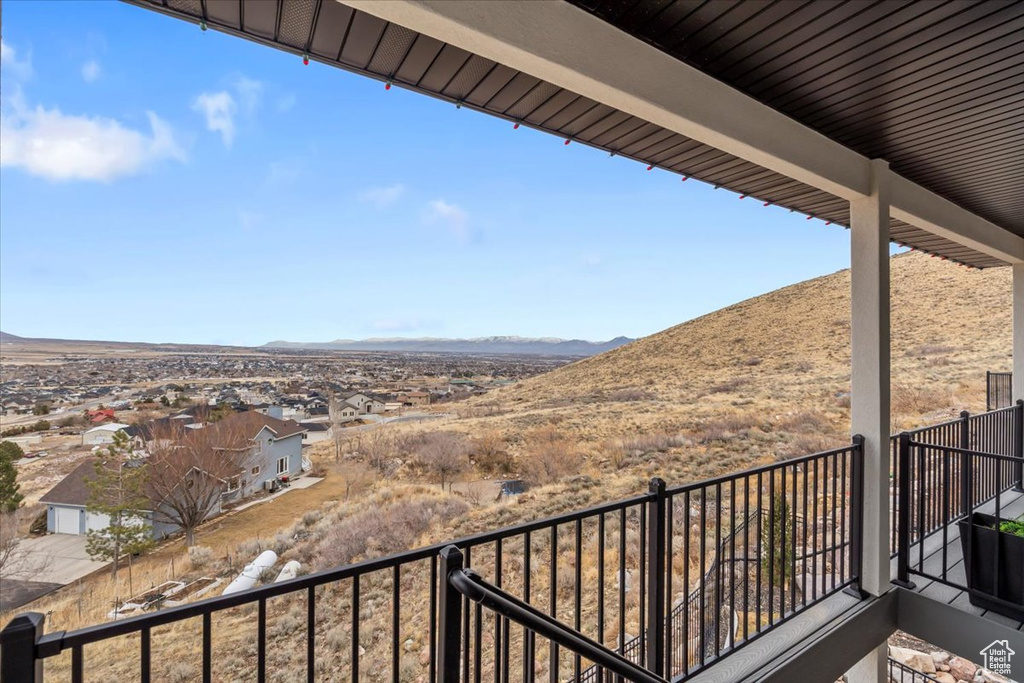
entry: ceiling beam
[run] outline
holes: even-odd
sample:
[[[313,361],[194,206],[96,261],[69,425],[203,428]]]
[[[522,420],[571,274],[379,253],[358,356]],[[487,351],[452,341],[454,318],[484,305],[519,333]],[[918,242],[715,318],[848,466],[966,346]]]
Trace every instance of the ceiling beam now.
[[[456,46],[620,110],[842,198],[851,201],[869,195],[870,159],[856,152],[562,0],[523,2],[515,0],[345,0],[344,4]],[[1024,239],[893,173],[892,216],[1010,263],[1024,262]]]

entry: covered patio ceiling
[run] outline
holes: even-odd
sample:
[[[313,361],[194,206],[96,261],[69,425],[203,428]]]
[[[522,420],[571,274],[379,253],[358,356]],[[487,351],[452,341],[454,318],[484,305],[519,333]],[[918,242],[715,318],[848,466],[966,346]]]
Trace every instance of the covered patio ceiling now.
[[[876,2],[692,0],[570,0],[579,9],[725,83],[863,156],[888,160],[894,172],[1015,235],[1024,236],[1024,9],[1024,3],[989,1],[914,2],[894,0]],[[845,227],[850,221],[848,200],[513,68],[333,0],[127,0],[135,4],[419,92],[681,175]],[[978,268],[1007,265],[1004,259],[891,218],[891,241]]]

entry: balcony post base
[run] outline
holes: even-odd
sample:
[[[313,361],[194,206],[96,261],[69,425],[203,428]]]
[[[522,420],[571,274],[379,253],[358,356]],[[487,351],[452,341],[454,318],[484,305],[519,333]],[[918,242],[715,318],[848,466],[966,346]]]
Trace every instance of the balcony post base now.
[[[908,580],[894,579],[891,582],[893,585],[910,590],[914,590],[916,588],[916,584],[912,581]]]

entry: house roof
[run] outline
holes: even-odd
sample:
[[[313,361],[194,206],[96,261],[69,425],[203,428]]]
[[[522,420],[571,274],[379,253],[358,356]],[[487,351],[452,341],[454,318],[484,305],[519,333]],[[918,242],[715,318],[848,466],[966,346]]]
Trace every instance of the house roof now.
[[[77,467],[40,498],[40,502],[48,503],[85,506],[88,496],[88,488],[85,480],[94,470],[95,459],[90,459]]]
[[[277,439],[284,438],[306,431],[303,427],[293,420],[282,420],[254,411],[248,411],[240,413],[235,413],[209,425],[205,429],[210,430],[214,436],[222,435],[226,436],[234,432],[242,434],[245,438],[253,439],[265,428],[269,429]]]
[[[130,425],[119,423],[108,423],[104,424],[101,424],[86,430],[85,434],[96,432],[115,432],[121,430],[129,430]]]
[[[1017,40],[1024,21],[1024,3],[1001,2],[951,3],[882,1],[875,3],[745,3],[722,0],[568,0],[581,11],[636,39],[638,50],[647,44],[713,77],[865,157],[887,159],[898,174],[1014,234],[1024,236],[1024,139],[1019,135],[1024,97],[1019,78],[1024,62]],[[603,150],[832,223],[849,225],[849,201],[522,71],[338,2],[286,2],[282,0],[242,0],[216,3],[127,0],[132,3],[350,71],[486,113]],[[1000,259],[894,218],[890,220],[891,240],[979,268],[1006,264]]]

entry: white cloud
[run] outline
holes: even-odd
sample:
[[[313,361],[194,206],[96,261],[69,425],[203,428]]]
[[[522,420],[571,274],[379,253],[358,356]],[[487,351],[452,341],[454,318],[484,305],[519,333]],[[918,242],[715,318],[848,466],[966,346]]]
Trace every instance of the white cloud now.
[[[435,199],[428,203],[423,219],[429,224],[442,224],[446,226],[455,238],[462,242],[468,242],[471,236],[471,232],[469,224],[469,214],[459,206],[448,202],[442,199]]]
[[[395,184],[387,187],[381,187],[369,188],[363,191],[358,195],[358,199],[363,202],[369,203],[381,208],[394,204],[405,193],[405,187],[401,184]]]
[[[238,96],[238,99],[243,113],[250,116],[254,114],[261,100],[264,89],[264,84],[260,81],[240,76],[234,81],[233,86]]]
[[[82,65],[81,69],[82,79],[88,83],[91,83],[97,80],[101,73],[101,68],[98,62],[91,60]]]
[[[220,133],[224,145],[229,148],[232,144],[235,136],[235,122],[234,118],[237,111],[237,106],[231,94],[226,91],[222,91],[214,93],[201,93],[194,101],[192,106],[193,110],[202,113],[205,117],[207,129],[211,131]]]
[[[115,119],[62,114],[58,109],[35,108],[27,109],[17,92],[0,122],[0,166],[20,168],[30,174],[54,181],[85,180],[108,182],[120,177],[132,175],[159,161],[171,159],[183,162],[187,157],[169,125],[152,112],[147,112],[150,131],[130,129]]]
[[[603,258],[599,255],[593,252],[589,252],[582,255],[582,260],[585,266],[591,267],[595,267],[600,266],[603,262]]]
[[[30,79],[33,75],[33,71],[30,55],[19,61],[17,51],[13,46],[6,42],[0,41],[0,70],[4,74],[9,76],[16,81],[25,81]]]

